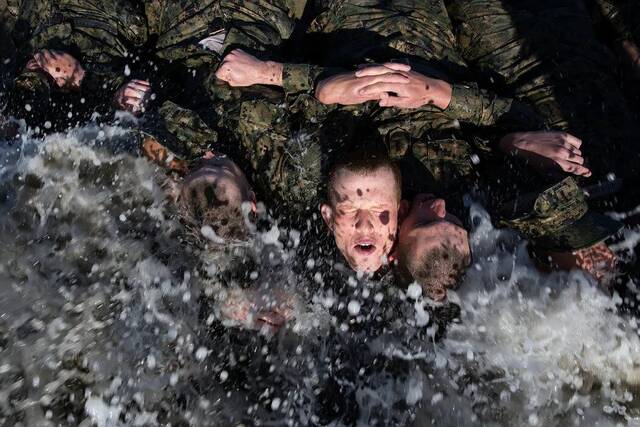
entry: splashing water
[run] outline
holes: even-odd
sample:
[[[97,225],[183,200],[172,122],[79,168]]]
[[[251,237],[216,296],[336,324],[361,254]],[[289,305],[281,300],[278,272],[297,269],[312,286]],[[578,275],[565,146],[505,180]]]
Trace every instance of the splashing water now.
[[[4,425],[276,425],[342,424],[375,425],[608,425],[637,423],[640,356],[639,326],[634,318],[619,314],[622,299],[606,295],[581,272],[538,274],[527,254],[526,245],[512,233],[492,228],[487,214],[478,206],[471,206],[473,263],[459,292],[450,298],[460,306],[459,320],[449,325],[444,339],[440,319],[457,317],[455,309],[426,300],[416,286],[403,292],[393,286],[389,276],[376,283],[351,274],[321,256],[301,260],[302,248],[311,244],[308,230],[284,230],[261,209],[265,225],[255,228],[251,242],[221,245],[207,229],[197,245],[181,224],[161,185],[162,173],[134,154],[135,140],[124,127],[90,126],[40,139],[23,132],[19,143],[0,142],[0,421]],[[269,325],[256,325],[255,315],[275,304],[288,306],[288,326],[276,333]],[[630,229],[616,248],[621,251],[634,248],[640,233]]]

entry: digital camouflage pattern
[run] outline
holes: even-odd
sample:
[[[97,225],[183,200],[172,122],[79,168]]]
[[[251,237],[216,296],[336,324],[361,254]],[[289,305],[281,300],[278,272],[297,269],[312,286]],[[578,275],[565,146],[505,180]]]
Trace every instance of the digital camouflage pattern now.
[[[409,61],[415,70],[449,80],[465,74],[465,65],[456,51],[456,41],[443,2],[439,0],[424,1],[377,2],[365,1],[334,1],[322,3],[323,11],[313,22],[304,42],[310,45],[324,47],[314,60],[324,65],[285,63],[283,73],[283,84],[286,97],[268,101],[256,99],[248,102],[239,98],[237,106],[225,108],[229,119],[222,122],[236,131],[248,152],[257,177],[269,177],[272,190],[281,189],[278,199],[286,198],[292,201],[301,196],[305,196],[297,205],[309,208],[317,189],[314,183],[320,180],[322,164],[329,161],[329,152],[338,148],[340,138],[331,128],[348,129],[352,121],[367,120],[373,122],[384,138],[403,138],[407,146],[423,140],[431,130],[455,129],[463,122],[484,126],[492,125],[531,129],[539,128],[541,122],[532,110],[514,100],[498,97],[472,84],[455,84],[451,105],[444,111],[434,106],[412,109],[381,108],[374,103],[353,106],[321,105],[313,95],[316,83],[327,75],[354,68],[357,64],[394,60]],[[294,158],[284,149],[285,141],[294,141],[299,128],[307,134],[308,148],[314,139],[319,146],[315,151],[323,154],[311,156],[313,166],[320,169],[313,173],[314,179],[284,179],[285,175],[296,170],[312,171],[311,164],[294,165],[290,162]],[[437,182],[445,180],[444,170],[453,171],[446,163],[452,161],[458,164],[468,162],[468,158],[455,160],[443,150],[431,149],[420,155]],[[305,191],[285,192],[304,184],[313,184]],[[226,89],[210,85],[214,92],[224,93]],[[242,113],[244,119],[238,121],[233,112]],[[230,99],[228,95],[217,94],[218,98]],[[283,168],[282,164],[290,164],[291,168]]]
[[[423,123],[416,130],[408,129],[415,136],[420,136],[425,129],[455,127],[458,121],[484,126],[509,123],[523,127],[539,124],[531,113],[524,115],[524,108],[508,98],[501,98],[480,89],[476,84],[459,84],[470,77],[465,63],[458,51],[451,23],[443,0],[409,0],[389,2],[350,0],[324,1],[324,10],[312,23],[307,36],[309,44],[323,46],[318,59],[322,66],[303,64],[285,64],[283,75],[283,84],[286,93],[313,92],[319,79],[329,74],[351,69],[360,64],[394,61],[409,63],[415,71],[453,83],[452,103],[443,111],[433,106],[426,106],[414,110],[405,117],[398,117],[397,122]],[[394,109],[392,113],[380,112],[384,116],[405,114]],[[513,114],[516,109],[520,114]]]
[[[633,0],[586,0],[596,24],[609,33],[610,37],[618,41],[630,40],[640,44],[640,13],[637,2]]]
[[[276,47],[292,33],[298,8],[291,0],[250,2],[219,0],[205,2],[193,1],[168,1],[152,0],[144,2],[129,0],[40,0],[33,3],[38,5],[38,14],[26,10],[32,2],[27,2],[18,14],[27,27],[33,28],[24,45],[22,63],[37,50],[46,48],[67,51],[80,60],[87,73],[80,92],[92,94],[90,100],[96,100],[108,107],[115,91],[127,81],[136,78],[152,81],[154,91],[160,99],[188,100],[192,98],[185,86],[195,85],[192,69],[199,69],[206,76],[214,72],[221,55],[198,44],[212,32],[221,29],[226,31],[225,50],[240,46],[249,49],[261,50]],[[23,93],[39,82],[25,82],[35,77],[29,74],[22,77]],[[23,104],[24,96],[20,96],[15,105]],[[95,109],[94,105],[84,105],[87,110]]]
[[[596,39],[591,18],[582,0],[526,0],[508,4],[499,0],[453,0],[449,9],[456,26],[461,50],[467,62],[499,90],[512,93],[518,98],[528,101],[534,105],[549,129],[567,131],[583,140],[582,151],[596,177],[601,179],[613,171],[627,177],[637,176],[637,158],[639,154],[638,126],[619,89],[613,66],[615,60],[608,49]]]
[[[620,222],[589,211],[584,193],[573,178],[567,178],[557,184],[537,194],[521,197],[516,201],[503,207],[504,216],[501,220],[502,225],[515,229],[532,239],[539,248],[555,251],[571,251],[587,248],[604,240],[619,231],[622,226]]]

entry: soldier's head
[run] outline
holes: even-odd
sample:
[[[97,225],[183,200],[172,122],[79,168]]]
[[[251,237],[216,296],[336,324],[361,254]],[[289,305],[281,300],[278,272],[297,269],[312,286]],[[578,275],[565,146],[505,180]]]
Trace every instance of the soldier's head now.
[[[379,152],[374,153],[362,150],[344,156],[332,166],[329,175],[326,202],[321,205],[321,213],[325,222],[333,234],[336,246],[353,269],[364,272],[375,272],[384,264],[394,245],[400,211],[407,206],[401,200],[401,176],[398,168],[385,153]]]
[[[441,300],[445,298],[447,289],[455,287],[460,277],[470,262],[470,249],[467,231],[463,227],[459,219],[447,211],[445,201],[428,194],[421,194],[415,197],[408,214],[401,224],[398,236],[398,246],[397,250],[399,269],[401,275],[406,282],[414,281],[421,285],[425,294],[436,300]]]
[[[216,235],[224,239],[245,239],[247,233],[242,210],[243,204],[248,203],[255,209],[255,195],[251,188],[245,175],[235,163],[224,155],[214,155],[209,153],[206,157],[199,159],[185,176],[180,189],[179,204],[188,222],[199,227],[210,226]]]

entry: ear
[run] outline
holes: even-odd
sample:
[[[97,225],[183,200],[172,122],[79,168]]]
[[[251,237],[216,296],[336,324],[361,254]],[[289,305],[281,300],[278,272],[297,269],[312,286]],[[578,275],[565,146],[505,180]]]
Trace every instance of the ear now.
[[[257,203],[257,199],[254,191],[253,190],[249,190],[248,194],[249,198],[249,201],[254,205],[258,204]]]
[[[398,224],[401,224],[405,219],[408,215],[410,210],[410,205],[409,201],[403,199],[403,200],[400,201],[398,212]]]
[[[329,229],[333,230],[333,211],[330,205],[326,204],[321,204],[320,208],[321,214],[325,223],[329,228]]]
[[[446,204],[444,200],[442,199],[432,199],[431,204],[430,208],[439,218],[444,219],[446,216]]]

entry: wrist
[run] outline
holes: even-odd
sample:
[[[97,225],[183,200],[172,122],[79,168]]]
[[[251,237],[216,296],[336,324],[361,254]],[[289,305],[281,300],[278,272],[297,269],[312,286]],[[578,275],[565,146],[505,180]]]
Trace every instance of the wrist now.
[[[324,80],[319,81],[316,86],[315,93],[315,97],[319,102],[323,104],[327,104],[329,103],[325,96],[325,89],[326,83],[328,79],[324,79]]]
[[[264,62],[263,72],[261,78],[261,84],[280,86],[281,88],[283,84],[283,71],[284,67],[282,63],[271,61]]]
[[[441,81],[441,88],[438,99],[434,99],[434,105],[443,110],[447,109],[451,103],[453,90],[452,86],[448,83],[444,81]]]

